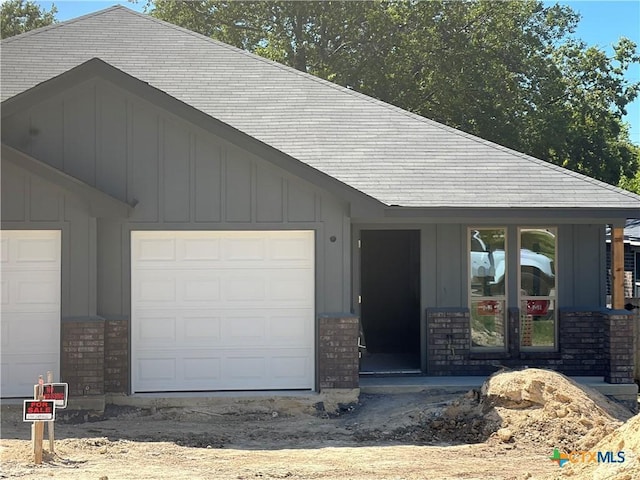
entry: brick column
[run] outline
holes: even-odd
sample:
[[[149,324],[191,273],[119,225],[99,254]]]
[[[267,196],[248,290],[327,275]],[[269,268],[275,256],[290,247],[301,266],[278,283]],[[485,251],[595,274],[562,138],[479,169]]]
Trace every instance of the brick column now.
[[[329,389],[353,389],[359,387],[359,354],[358,350],[359,318],[350,314],[323,314],[318,317],[318,383],[320,390]]]
[[[427,371],[429,375],[450,375],[471,374],[475,373],[469,366],[467,361],[470,350],[470,317],[468,309],[444,308],[440,309],[435,308],[426,310],[427,322]]]
[[[562,358],[561,372],[567,375],[604,375],[606,371],[604,349],[605,328],[603,315],[600,310],[577,310],[569,308],[562,308],[559,314],[559,333],[560,351]]]
[[[629,383],[633,383],[634,358],[633,345],[633,329],[632,316],[629,312],[617,310],[612,310],[604,313],[604,347],[605,367],[604,380],[608,383],[616,384]]]
[[[105,388],[105,392],[112,393],[129,393],[129,319],[107,319],[105,322],[105,355],[104,359],[105,369],[104,377]]]
[[[69,396],[79,396],[104,394],[104,354],[105,324],[104,319],[97,317],[82,319],[63,319],[61,331],[62,348],[61,361],[61,381],[69,383]]]

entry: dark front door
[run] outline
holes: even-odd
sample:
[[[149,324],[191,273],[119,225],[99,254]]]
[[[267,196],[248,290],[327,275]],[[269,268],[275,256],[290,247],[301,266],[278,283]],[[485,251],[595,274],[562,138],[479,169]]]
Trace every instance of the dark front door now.
[[[361,364],[361,372],[380,372],[411,371],[420,368],[420,232],[412,230],[362,230],[361,235],[361,319],[366,347]]]

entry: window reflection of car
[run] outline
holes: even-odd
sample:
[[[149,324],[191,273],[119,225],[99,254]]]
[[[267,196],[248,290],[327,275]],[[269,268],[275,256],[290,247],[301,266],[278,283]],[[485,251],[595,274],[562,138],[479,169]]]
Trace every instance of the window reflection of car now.
[[[480,282],[494,294],[503,293],[504,289],[505,265],[505,251],[500,249],[493,250],[480,237],[479,232],[475,231],[471,238],[471,276]],[[555,275],[553,261],[545,255],[523,248],[520,252],[521,286],[523,294],[533,296],[548,296],[554,287]]]

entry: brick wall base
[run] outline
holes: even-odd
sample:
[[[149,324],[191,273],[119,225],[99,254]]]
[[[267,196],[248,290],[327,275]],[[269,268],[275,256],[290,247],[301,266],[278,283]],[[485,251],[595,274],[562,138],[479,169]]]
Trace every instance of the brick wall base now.
[[[604,339],[605,367],[604,378],[607,383],[618,384],[633,383],[634,379],[634,340],[633,317],[631,312],[621,311],[610,311],[605,315],[604,328]]]
[[[105,319],[105,355],[104,360],[105,364],[104,383],[104,388],[106,393],[127,393],[129,390],[129,378],[130,374],[129,357],[129,321],[126,319]]]
[[[359,388],[359,354],[358,350],[359,318],[350,314],[325,314],[318,317],[318,385],[320,390],[331,389],[348,389]]]
[[[69,396],[97,395],[104,394],[105,319],[98,317],[84,319],[63,319],[61,326],[61,380],[69,384]]]
[[[505,366],[510,368],[535,367],[553,369],[570,376],[603,376],[608,383],[633,383],[633,340],[631,315],[624,312],[564,309],[559,312],[559,348],[557,352],[542,352],[522,351],[518,343],[519,309],[510,307],[508,314],[508,351],[492,352],[472,351],[470,347],[470,318],[468,309],[448,309],[427,309],[426,316],[427,344],[427,374],[436,376],[453,375],[488,375]]]

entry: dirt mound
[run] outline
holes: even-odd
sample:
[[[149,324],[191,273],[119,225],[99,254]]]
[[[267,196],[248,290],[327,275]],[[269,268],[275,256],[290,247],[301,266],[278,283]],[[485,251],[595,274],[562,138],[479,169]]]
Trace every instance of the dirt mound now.
[[[483,415],[498,415],[501,419],[501,427],[508,430],[515,441],[529,441],[537,444],[569,451],[589,449],[632,415],[628,410],[594,390],[578,384],[566,377],[556,372],[538,369],[527,369],[519,371],[503,372],[490,377],[482,387],[480,405]],[[508,436],[503,431],[503,437]]]
[[[606,480],[604,479],[632,480],[640,478],[640,414],[630,419],[595,445],[590,451],[606,453],[612,451],[612,457],[617,463],[607,462],[583,462],[570,464],[562,469],[561,476],[581,479]],[[624,453],[624,461],[620,462],[619,451]]]
[[[487,378],[480,391],[471,391],[435,412],[431,409],[420,413],[413,424],[381,432],[358,432],[357,437],[362,441],[373,440],[408,441],[423,443],[479,443],[487,440],[504,444],[525,443],[538,448],[548,448],[550,452],[557,448],[563,451],[588,450],[606,435],[612,432],[625,420],[631,417],[631,413],[623,407],[611,401],[598,392],[578,384],[556,372],[538,369],[526,369],[518,371],[501,372]]]

